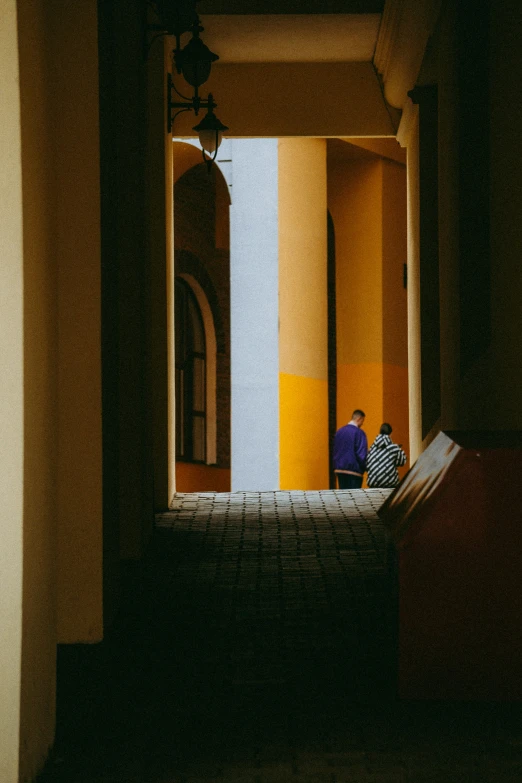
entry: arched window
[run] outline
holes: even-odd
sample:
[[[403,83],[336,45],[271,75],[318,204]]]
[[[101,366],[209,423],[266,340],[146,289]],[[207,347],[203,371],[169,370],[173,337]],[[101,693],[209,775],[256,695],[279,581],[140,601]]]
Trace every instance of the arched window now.
[[[189,285],[183,279],[175,278],[175,369],[176,391],[176,459],[198,462],[206,462],[206,350],[204,325],[199,305],[195,296]]]

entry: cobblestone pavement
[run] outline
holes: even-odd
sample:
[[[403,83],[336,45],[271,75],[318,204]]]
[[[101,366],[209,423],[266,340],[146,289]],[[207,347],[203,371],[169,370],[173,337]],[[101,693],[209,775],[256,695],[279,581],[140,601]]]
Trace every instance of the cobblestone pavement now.
[[[124,601],[127,610],[106,642],[87,659],[84,651],[62,650],[60,695],[57,755],[41,781],[57,783],[397,783],[505,783],[522,780],[522,711],[520,705],[406,703],[395,700],[395,592],[393,564],[382,527],[375,514],[387,495],[379,490],[176,495],[170,512],[159,515],[149,556]]]

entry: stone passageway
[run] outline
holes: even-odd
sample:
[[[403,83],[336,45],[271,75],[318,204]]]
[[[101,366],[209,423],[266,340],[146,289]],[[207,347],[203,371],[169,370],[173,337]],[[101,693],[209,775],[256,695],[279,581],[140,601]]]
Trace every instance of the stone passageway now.
[[[436,781],[515,781],[522,775],[522,734],[520,705],[404,704],[395,700],[395,578],[384,531],[375,514],[387,495],[383,490],[176,495],[172,510],[158,516],[157,527],[146,562],[130,583],[121,617],[103,645],[91,649],[63,648],[60,652],[59,726],[56,751],[41,781],[61,783],[307,783],[386,783]]]

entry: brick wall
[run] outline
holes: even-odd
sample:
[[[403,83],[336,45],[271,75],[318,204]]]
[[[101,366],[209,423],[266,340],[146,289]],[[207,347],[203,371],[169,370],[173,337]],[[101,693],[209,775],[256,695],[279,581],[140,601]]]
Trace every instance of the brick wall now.
[[[219,214],[219,220],[228,222],[228,199],[216,198],[216,191],[221,195],[226,186],[219,171],[214,166],[209,175],[205,165],[201,163],[188,170],[175,184],[174,197],[175,220],[174,224],[175,258],[175,274],[187,273],[192,275],[203,288],[213,313],[217,342],[217,466],[230,468],[230,264],[228,249],[216,248],[216,203],[223,213]]]

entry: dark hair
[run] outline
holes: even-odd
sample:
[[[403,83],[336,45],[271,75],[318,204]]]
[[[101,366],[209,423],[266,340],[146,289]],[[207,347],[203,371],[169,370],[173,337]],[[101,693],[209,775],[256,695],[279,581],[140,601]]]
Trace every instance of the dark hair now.
[[[352,416],[352,420],[356,419],[357,418],[365,418],[366,414],[361,410],[359,409],[357,409],[353,411]]]
[[[392,432],[392,427],[391,425],[387,423],[383,423],[380,428],[380,434],[383,435],[390,435]]]

